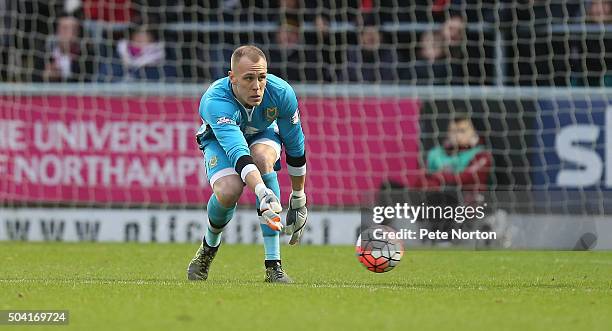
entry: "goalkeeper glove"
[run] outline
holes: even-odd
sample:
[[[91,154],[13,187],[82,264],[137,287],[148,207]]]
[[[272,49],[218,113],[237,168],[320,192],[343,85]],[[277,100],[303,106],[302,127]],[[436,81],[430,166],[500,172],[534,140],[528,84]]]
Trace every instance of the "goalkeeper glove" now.
[[[260,223],[265,224],[273,230],[279,231],[283,228],[279,214],[283,210],[279,200],[271,189],[258,187],[256,189],[256,193],[260,201],[259,209],[262,214],[260,218]]]
[[[289,200],[289,206],[287,216],[287,224],[285,228],[285,233],[292,236],[289,242],[290,245],[296,245],[300,240],[306,225],[307,219],[306,196],[305,194],[301,196],[296,196],[292,193]]]

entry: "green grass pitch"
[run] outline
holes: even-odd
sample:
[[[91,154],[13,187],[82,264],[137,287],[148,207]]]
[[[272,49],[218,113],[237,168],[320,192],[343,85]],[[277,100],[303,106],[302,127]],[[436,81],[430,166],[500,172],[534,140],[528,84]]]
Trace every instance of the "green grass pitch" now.
[[[321,330],[325,329],[368,330],[392,329],[417,330],[612,330],[612,252],[459,251],[455,250],[408,250],[398,268],[386,274],[373,274],[357,263],[353,247],[282,247],[284,268],[298,283],[291,285],[273,285],[263,283],[262,247],[224,245],[212,267],[209,280],[205,282],[187,282],[185,269],[198,245],[174,244],[124,244],[8,243],[0,243],[0,309],[70,309],[70,324],[66,326],[31,326],[30,329],[79,330]],[[0,330],[21,330],[22,326],[0,326]]]

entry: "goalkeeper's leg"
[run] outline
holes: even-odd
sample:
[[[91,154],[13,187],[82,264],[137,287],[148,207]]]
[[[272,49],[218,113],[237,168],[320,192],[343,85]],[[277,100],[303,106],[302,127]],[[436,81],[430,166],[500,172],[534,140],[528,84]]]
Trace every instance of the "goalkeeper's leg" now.
[[[250,146],[252,155],[262,174],[265,174],[280,170],[280,165],[281,141],[277,131],[276,124],[273,124],[264,131],[255,136]],[[292,192],[290,197],[285,225],[283,231],[290,236],[289,245],[295,245],[299,242],[304,231],[307,220],[306,195],[302,192]],[[271,179],[275,183],[276,181]]]
[[[210,143],[205,150],[205,155],[207,174],[210,183],[213,188],[214,193],[210,198],[207,205],[208,223],[206,233],[198,250],[188,266],[188,279],[193,280],[203,280],[207,279],[210,266],[216,254],[221,241],[221,235],[224,228],[233,216],[237,202],[243,190],[243,182],[234,170],[224,152],[216,141],[214,143]]]
[[[252,156],[254,161],[262,175],[262,178],[267,188],[271,189],[276,196],[280,198],[280,188],[276,172],[274,170],[274,165],[280,156],[280,144],[271,140],[260,140],[253,143],[250,147]],[[269,282],[290,283],[291,280],[282,269],[280,251],[280,231],[274,230],[264,223],[263,218],[260,226],[262,231],[264,243],[266,275],[265,281]],[[260,202],[257,199],[256,208],[258,208]],[[262,217],[260,209],[257,213]]]

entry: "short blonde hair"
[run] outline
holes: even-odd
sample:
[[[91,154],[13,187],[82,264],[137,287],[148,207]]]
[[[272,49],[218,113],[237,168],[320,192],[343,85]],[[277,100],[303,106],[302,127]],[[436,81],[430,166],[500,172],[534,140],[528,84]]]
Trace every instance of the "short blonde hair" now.
[[[232,71],[243,56],[247,56],[251,61],[256,62],[262,58],[267,61],[265,55],[262,50],[255,46],[249,45],[241,46],[235,49],[231,57],[231,65]]]

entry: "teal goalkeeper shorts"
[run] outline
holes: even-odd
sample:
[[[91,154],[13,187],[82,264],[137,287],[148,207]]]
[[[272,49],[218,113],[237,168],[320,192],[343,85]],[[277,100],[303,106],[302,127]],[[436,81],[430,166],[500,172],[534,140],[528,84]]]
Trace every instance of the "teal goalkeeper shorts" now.
[[[228,175],[238,175],[222,147],[214,136],[201,141],[200,148],[203,152],[206,170],[207,178],[211,188],[217,180]],[[275,171],[280,170],[281,140],[275,122],[263,131],[247,139],[247,143],[250,147],[256,144],[264,144],[273,148],[276,152],[277,159],[274,168]]]

